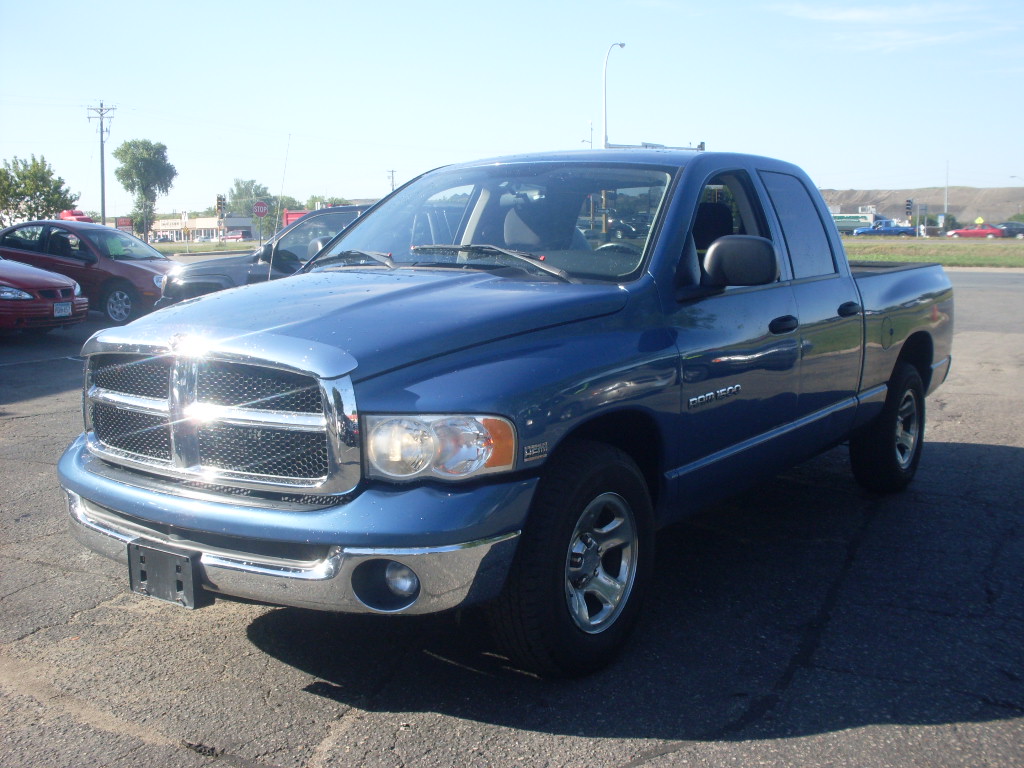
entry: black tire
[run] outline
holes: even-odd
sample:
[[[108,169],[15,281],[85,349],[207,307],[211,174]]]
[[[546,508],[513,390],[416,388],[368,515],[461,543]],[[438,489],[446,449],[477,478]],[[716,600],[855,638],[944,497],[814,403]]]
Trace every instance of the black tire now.
[[[547,462],[504,591],[488,610],[495,638],[514,663],[547,677],[576,677],[596,671],[614,660],[635,624],[652,571],[654,551],[653,512],[645,479],[632,459],[621,450],[599,443],[576,441],[565,446]]]
[[[131,321],[139,315],[139,298],[137,292],[128,283],[114,283],[105,291],[99,308],[110,322],[120,325]]]
[[[922,454],[925,423],[925,395],[922,380],[916,368],[906,363],[899,363],[890,380],[889,389],[882,412],[869,424],[857,431],[851,438],[849,447],[852,469],[857,482],[869,490],[881,493],[892,493],[904,490],[913,479]]]

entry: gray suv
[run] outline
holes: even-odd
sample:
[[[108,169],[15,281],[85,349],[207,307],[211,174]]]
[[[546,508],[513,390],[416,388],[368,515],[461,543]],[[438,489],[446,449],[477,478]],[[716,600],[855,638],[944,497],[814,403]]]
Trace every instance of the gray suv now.
[[[155,308],[166,307],[183,300],[234,287],[275,279],[293,274],[339,233],[371,206],[368,205],[349,205],[331,207],[309,212],[278,233],[260,248],[251,253],[239,256],[229,256],[175,266],[163,281],[162,295]]]

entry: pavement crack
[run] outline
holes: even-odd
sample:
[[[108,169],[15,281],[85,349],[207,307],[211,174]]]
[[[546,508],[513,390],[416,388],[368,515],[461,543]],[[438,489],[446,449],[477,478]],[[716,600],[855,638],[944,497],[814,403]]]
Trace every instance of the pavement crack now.
[[[804,625],[797,648],[771,689],[762,695],[753,699],[744,711],[730,722],[704,737],[704,740],[720,740],[743,731],[761,719],[776,706],[781,697],[789,688],[798,672],[812,666],[814,656],[820,646],[826,628],[839,601],[839,595],[854,565],[874,515],[866,510],[861,524],[847,541],[844,561],[828,588],[814,617]]]

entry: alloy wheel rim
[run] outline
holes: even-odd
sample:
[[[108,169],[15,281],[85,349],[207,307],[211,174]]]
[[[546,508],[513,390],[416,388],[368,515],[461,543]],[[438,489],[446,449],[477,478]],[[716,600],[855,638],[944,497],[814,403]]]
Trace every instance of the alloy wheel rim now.
[[[908,389],[898,407],[895,436],[895,448],[897,461],[901,469],[905,470],[909,468],[913,461],[919,439],[920,425],[918,413],[918,404],[916,394]]]
[[[637,548],[637,529],[632,509],[623,497],[614,493],[605,493],[592,500],[582,512],[571,537],[565,563],[565,595],[570,616],[577,627],[588,634],[598,634],[613,625],[628,601],[636,576]]]
[[[107,303],[107,311],[110,318],[115,321],[120,322],[126,320],[130,316],[131,310],[131,300],[129,295],[124,291],[119,290],[111,293],[108,298]]]

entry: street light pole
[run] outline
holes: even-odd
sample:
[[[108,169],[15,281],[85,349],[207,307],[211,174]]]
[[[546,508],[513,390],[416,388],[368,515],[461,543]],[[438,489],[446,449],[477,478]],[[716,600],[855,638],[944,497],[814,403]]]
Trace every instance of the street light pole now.
[[[609,47],[604,60],[603,79],[603,148],[609,148],[607,124],[607,72],[609,56],[614,47],[624,48],[625,43],[614,43]]]

